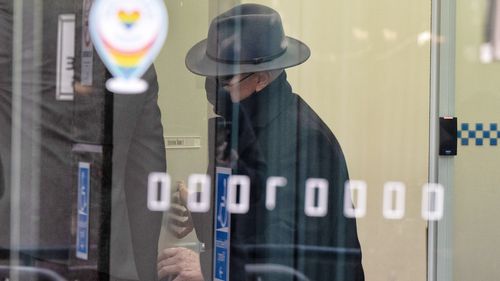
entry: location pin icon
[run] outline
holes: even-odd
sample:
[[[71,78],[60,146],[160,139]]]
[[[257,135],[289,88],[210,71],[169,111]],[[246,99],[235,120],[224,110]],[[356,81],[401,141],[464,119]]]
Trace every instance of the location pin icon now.
[[[137,94],[145,92],[149,84],[141,78],[153,62],[160,51],[167,37],[168,25],[168,12],[162,0],[96,0],[91,9],[89,19],[89,28],[92,41],[99,56],[113,76],[106,83],[106,88],[111,92],[119,94]]]

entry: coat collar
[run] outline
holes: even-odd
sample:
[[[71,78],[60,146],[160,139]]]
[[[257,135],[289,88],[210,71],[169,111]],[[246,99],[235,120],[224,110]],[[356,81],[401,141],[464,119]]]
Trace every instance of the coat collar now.
[[[238,151],[242,153],[244,151],[250,146],[255,144],[257,141],[258,130],[264,128],[282,113],[287,110],[289,110],[294,100],[294,96],[291,92],[291,87],[286,79],[286,73],[284,72],[264,89],[261,91],[252,95],[248,98],[239,103],[237,112],[233,112],[233,114],[237,114],[239,119],[238,126],[239,135],[238,136]]]
[[[287,76],[284,70],[283,73],[279,76],[260,92],[256,92],[246,99],[240,102],[239,110],[240,118],[240,122],[250,121],[252,127],[264,127],[286,109],[292,102],[291,87],[287,80]]]

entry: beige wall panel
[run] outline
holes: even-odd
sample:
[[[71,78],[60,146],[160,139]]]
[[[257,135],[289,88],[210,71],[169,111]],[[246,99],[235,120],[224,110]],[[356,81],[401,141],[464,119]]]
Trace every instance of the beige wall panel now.
[[[166,43],[155,62],[160,87],[159,102],[162,113],[162,120],[165,136],[196,136],[201,138],[201,149],[177,149],[167,150],[167,159],[168,171],[173,180],[186,180],[188,175],[192,173],[205,173],[207,165],[207,102],[204,87],[204,79],[189,72],[184,63],[185,56],[190,47],[206,36],[208,25],[208,1],[192,0],[165,0],[169,15],[169,31]]]
[[[500,245],[497,240],[500,235],[500,225],[498,221],[498,208],[500,200],[500,190],[498,184],[500,180],[500,146],[490,146],[487,140],[483,146],[476,146],[472,139],[468,146],[459,146],[455,164],[455,172],[454,225],[453,232],[454,238],[453,251],[454,265],[453,279],[458,281],[473,280],[496,280],[500,274],[498,263],[500,259]],[[492,123],[500,123],[500,63],[482,64],[479,60],[479,47],[484,41],[487,7],[488,1],[484,0],[457,1],[456,72],[456,111],[460,123],[465,122],[474,127],[475,123],[482,123],[487,127]]]
[[[420,34],[430,30],[430,1],[362,1],[358,0],[298,1],[256,1],[273,7],[281,13],[286,33],[305,42],[312,49],[312,57],[303,65],[289,70],[288,72],[294,91],[307,100],[337,136],[346,156],[351,178],[365,180],[368,185],[368,212],[366,217],[358,220],[359,232],[363,253],[363,261],[367,280],[426,280],[426,222],[420,218],[421,188],[428,178],[428,144],[430,53],[429,42],[424,40],[419,44],[417,40]],[[383,184],[387,181],[402,181],[407,185],[406,216],[403,220],[393,221],[382,218],[382,196]]]
[[[200,148],[192,148],[167,149],[167,170],[172,178],[173,188],[175,188],[175,183],[180,180],[187,181],[187,177],[193,173],[206,173],[208,162],[207,135],[207,119],[208,109],[204,86],[204,79],[189,72],[185,66],[184,59],[189,48],[206,36],[208,25],[208,1],[198,0],[165,0],[169,16],[169,30],[167,40],[161,52],[155,62],[155,66],[158,74],[159,90],[159,104],[162,114],[162,121],[164,128],[164,136],[169,137],[200,137]],[[166,219],[164,219],[159,245],[160,249],[180,243],[189,243],[197,240],[194,231],[184,239],[179,240],[170,235],[166,228]]]
[[[348,162],[351,178],[365,180],[368,184],[368,215],[358,220],[359,232],[362,245],[367,280],[425,280],[425,248],[426,224],[420,217],[421,186],[427,181],[429,69],[429,42],[417,43],[418,35],[430,29],[430,3],[421,1],[381,1],[369,2],[357,0],[345,1],[308,1],[289,0],[285,1],[256,1],[276,8],[281,13],[287,34],[305,41],[312,49],[312,57],[303,65],[288,71],[294,91],[301,95],[319,114],[335,133],[342,146]],[[209,9],[220,10],[220,6],[209,6],[208,1],[178,1],[166,1],[170,17],[170,32],[165,46],[156,62],[160,83],[160,101],[166,136],[202,136],[202,150],[171,150],[167,152],[169,173],[176,179],[181,179],[194,172],[206,172],[206,130],[207,108],[202,79],[189,73],[184,66],[185,51],[206,35]],[[390,221],[382,218],[382,190],[384,182],[391,180],[403,181],[407,186],[406,215],[401,221]]]

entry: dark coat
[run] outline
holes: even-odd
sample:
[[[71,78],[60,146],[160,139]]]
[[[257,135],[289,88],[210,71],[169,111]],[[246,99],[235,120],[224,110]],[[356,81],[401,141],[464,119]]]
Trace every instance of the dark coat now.
[[[343,217],[344,184],[348,178],[348,173],[343,153],[337,140],[325,123],[318,116],[300,97],[292,93],[284,72],[266,88],[244,100],[226,112],[225,120],[238,120],[238,126],[233,125],[227,142],[235,144],[232,148],[234,157],[232,164],[233,174],[248,175],[251,180],[250,211],[245,214],[233,214],[231,224],[231,265],[230,272],[231,280],[251,280],[256,277],[245,269],[246,264],[268,264],[280,265],[268,268],[278,271],[287,267],[295,270],[314,281],[326,280],[330,281],[365,280],[361,262],[361,252],[356,229],[356,220]],[[323,217],[309,217],[304,213],[305,181],[310,178],[324,178],[329,182],[328,205],[328,214]],[[271,176],[281,176],[287,179],[287,186],[277,188],[275,210],[269,211],[265,208],[266,192],[266,179]],[[295,280],[288,274],[261,274],[264,280]]]

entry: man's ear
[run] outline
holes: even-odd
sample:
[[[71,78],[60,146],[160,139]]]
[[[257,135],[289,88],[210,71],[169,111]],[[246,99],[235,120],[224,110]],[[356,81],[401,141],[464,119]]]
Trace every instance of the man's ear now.
[[[266,72],[260,72],[256,73],[257,79],[256,90],[254,91],[259,92],[267,86],[271,81],[270,82],[271,77],[269,73],[270,72],[264,71]]]

